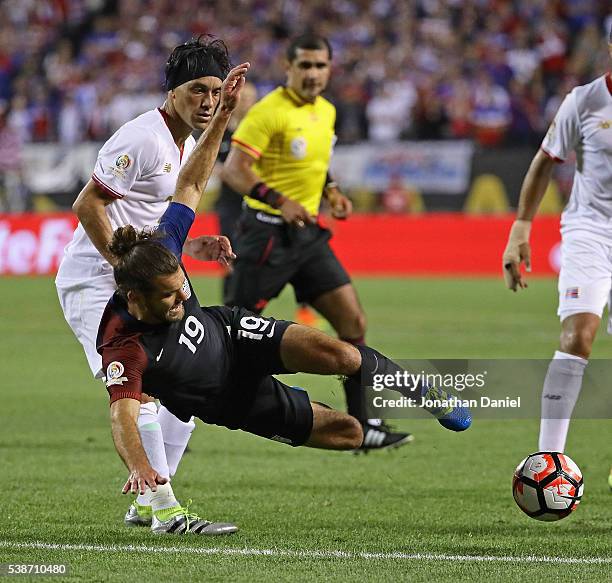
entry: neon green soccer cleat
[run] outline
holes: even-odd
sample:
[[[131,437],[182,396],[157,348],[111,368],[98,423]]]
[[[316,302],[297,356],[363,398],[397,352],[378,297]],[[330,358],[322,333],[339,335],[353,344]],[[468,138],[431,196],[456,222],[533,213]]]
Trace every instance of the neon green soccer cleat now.
[[[130,527],[150,527],[152,523],[152,506],[139,505],[135,500],[130,506],[124,518],[124,523]]]
[[[191,533],[201,535],[221,535],[234,533],[239,529],[236,525],[229,523],[217,523],[206,520],[193,513],[189,512],[187,507],[179,507],[158,511],[153,513],[151,527],[152,532],[156,534],[174,534],[178,535]]]

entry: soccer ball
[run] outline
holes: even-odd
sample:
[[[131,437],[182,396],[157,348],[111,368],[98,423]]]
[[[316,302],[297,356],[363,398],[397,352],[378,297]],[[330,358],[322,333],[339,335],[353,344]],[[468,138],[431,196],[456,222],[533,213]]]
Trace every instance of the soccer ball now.
[[[579,503],[583,494],[583,481],[581,471],[569,456],[558,452],[538,452],[528,456],[519,464],[514,473],[512,489],[514,498],[520,509],[532,518],[544,521],[555,521],[566,517],[575,510]]]

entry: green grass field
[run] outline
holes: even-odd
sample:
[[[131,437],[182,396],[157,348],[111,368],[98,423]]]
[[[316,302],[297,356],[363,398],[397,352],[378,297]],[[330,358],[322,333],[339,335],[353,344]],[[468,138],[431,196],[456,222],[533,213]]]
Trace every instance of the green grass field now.
[[[515,464],[537,447],[537,420],[480,421],[464,434],[450,434],[432,420],[402,421],[398,425],[416,434],[415,442],[399,450],[363,456],[292,448],[236,432],[199,425],[173,484],[182,501],[193,497],[192,509],[210,518],[236,521],[242,531],[228,538],[156,537],[145,529],[126,529],[121,520],[130,500],[119,492],[127,474],[114,450],[109,431],[107,392],[91,378],[82,351],[62,318],[51,279],[0,279],[0,361],[0,466],[3,470],[0,534],[0,563],[69,563],[72,572],[66,580],[101,581],[279,581],[428,581],[489,579],[493,581],[610,580],[612,573],[612,498],[605,481],[611,461],[612,422],[575,420],[567,450],[585,474],[585,495],[581,507],[566,520],[548,525],[529,519],[516,508],[509,488]],[[535,279],[526,293],[512,295],[496,280],[433,280],[361,279],[356,282],[369,318],[368,343],[397,358],[506,357],[548,358],[557,345],[556,282]],[[310,390],[312,396],[341,408],[342,392],[334,378],[303,377],[297,382]],[[218,302],[218,280],[196,279],[199,297],[208,304]],[[290,318],[293,312],[292,294],[286,294],[270,307],[269,313]],[[602,333],[593,356],[603,358],[612,355],[612,342]]]

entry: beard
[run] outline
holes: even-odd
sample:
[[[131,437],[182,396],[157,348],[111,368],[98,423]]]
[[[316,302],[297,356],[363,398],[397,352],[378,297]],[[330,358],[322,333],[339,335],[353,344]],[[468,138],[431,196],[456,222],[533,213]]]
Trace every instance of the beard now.
[[[180,321],[184,317],[185,311],[183,304],[182,303],[177,306],[172,308],[166,312],[165,316],[165,320],[170,323]]]

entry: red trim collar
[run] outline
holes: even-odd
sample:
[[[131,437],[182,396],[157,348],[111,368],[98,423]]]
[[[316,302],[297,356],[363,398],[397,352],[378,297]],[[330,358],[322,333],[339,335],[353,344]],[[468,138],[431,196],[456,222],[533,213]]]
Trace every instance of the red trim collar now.
[[[609,71],[605,76],[605,80],[608,91],[611,96],[612,96],[612,75]]]
[[[169,127],[168,120],[170,119],[168,114],[161,108],[157,108],[159,112],[162,116],[167,126]]]

